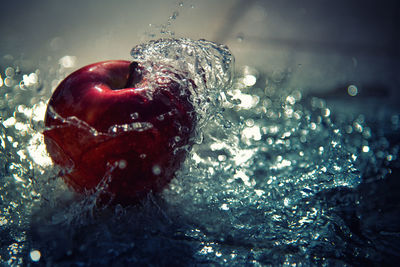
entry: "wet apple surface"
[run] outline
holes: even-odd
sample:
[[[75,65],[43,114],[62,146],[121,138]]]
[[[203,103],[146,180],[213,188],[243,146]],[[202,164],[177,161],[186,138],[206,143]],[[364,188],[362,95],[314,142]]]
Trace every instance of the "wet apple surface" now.
[[[151,191],[159,191],[171,180],[185,158],[196,123],[196,116],[190,100],[190,81],[166,68],[155,66],[151,73],[136,62],[113,60],[91,64],[76,71],[63,80],[53,93],[48,105],[45,118],[46,129],[44,133],[46,147],[54,163],[61,167],[64,180],[78,192],[92,191],[100,188],[111,195],[116,202],[135,202]]]

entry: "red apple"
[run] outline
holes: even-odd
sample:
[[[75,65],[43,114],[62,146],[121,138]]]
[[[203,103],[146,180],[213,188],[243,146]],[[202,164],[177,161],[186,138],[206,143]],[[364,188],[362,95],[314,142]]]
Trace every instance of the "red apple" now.
[[[105,191],[111,194],[117,202],[131,202],[136,201],[151,191],[159,191],[171,180],[184,159],[195,126],[196,116],[190,100],[189,85],[193,86],[191,80],[159,66],[154,66],[151,72],[138,63],[120,60],[111,60],[88,65],[76,71],[63,80],[53,93],[46,110],[44,138],[48,152],[55,164],[62,168],[65,181],[77,191],[82,192],[95,189],[102,180],[106,182]]]

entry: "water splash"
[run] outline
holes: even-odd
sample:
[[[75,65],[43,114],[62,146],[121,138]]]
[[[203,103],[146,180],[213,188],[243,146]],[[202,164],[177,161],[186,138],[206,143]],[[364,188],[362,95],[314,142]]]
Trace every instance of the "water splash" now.
[[[164,39],[137,46],[132,51],[133,58],[144,63],[154,61],[190,75],[199,87],[192,89],[198,104],[195,109],[203,116],[198,139],[184,165],[168,188],[158,195],[150,195],[138,205],[129,207],[115,206],[96,207],[96,195],[76,196],[58,177],[58,171],[50,163],[44,149],[42,137],[44,108],[53,88],[67,73],[64,60],[51,62],[32,70],[19,69],[17,63],[11,69],[3,68],[1,89],[0,160],[2,167],[0,171],[0,220],[1,232],[0,261],[9,265],[25,265],[34,262],[51,265],[83,264],[90,265],[114,263],[124,265],[152,264],[157,265],[176,265],[201,263],[230,266],[252,264],[256,265],[323,264],[345,263],[358,258],[373,260],[379,257],[379,247],[362,237],[371,232],[359,233],[339,213],[360,205],[360,200],[352,192],[362,183],[384,178],[390,171],[390,164],[398,160],[399,146],[391,144],[387,134],[399,131],[399,115],[391,113],[383,116],[372,124],[366,115],[341,112],[334,109],[323,99],[304,95],[301,90],[287,87],[285,70],[264,74],[252,67],[244,67],[233,73],[234,58],[226,47],[202,40]],[[20,87],[25,75],[32,84],[26,87]]]
[[[193,97],[192,102],[199,117],[199,128],[212,117],[211,115],[216,113],[221,103],[221,95],[226,89],[231,87],[234,73],[234,57],[226,46],[218,44],[205,40],[198,40],[196,41],[184,38],[179,39],[164,39],[154,40],[147,43],[138,45],[131,50],[131,55],[135,61],[138,61],[149,70],[154,70],[154,65],[159,66],[167,66],[173,73],[177,73],[193,82],[195,86],[190,86],[191,94]]]
[[[180,15],[180,11],[184,8],[186,0],[178,2],[176,7],[168,18],[165,23],[157,25],[151,24],[149,24],[149,29],[144,32],[144,36],[145,36],[151,40],[156,39],[162,37],[168,37],[170,38],[175,36],[175,32],[172,28],[175,21],[179,16]]]

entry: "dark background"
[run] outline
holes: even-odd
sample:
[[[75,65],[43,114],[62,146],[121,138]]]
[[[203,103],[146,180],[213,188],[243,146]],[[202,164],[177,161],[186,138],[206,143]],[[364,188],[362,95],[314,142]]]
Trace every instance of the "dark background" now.
[[[290,85],[306,91],[325,92],[350,83],[360,86],[381,87],[399,98],[398,92],[400,72],[399,54],[400,48],[399,33],[400,3],[394,0],[379,1],[315,0],[295,1],[291,0],[273,1],[240,0],[218,1],[208,0],[196,1],[192,0],[182,1],[183,7],[178,6],[178,1],[170,0],[165,1],[145,0],[130,1],[126,0],[112,1],[99,0],[75,1],[45,0],[41,1],[1,1],[2,13],[0,20],[0,51],[2,56],[9,54],[16,58],[22,57],[32,65],[49,55],[59,56],[70,55],[78,57],[76,68],[98,60],[117,58],[129,58],[129,51],[134,45],[152,38],[143,34],[147,32],[158,33],[157,25],[166,24],[169,18],[176,10],[179,14],[176,20],[172,20],[171,30],[175,31],[175,37],[202,38],[227,44],[235,55],[239,67],[245,65],[254,67],[262,73],[289,70],[292,74]]]

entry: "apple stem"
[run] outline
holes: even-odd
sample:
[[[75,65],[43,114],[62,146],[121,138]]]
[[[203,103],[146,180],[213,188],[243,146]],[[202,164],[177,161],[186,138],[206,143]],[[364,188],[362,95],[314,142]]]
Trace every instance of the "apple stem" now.
[[[125,88],[129,88],[134,87],[135,84],[141,81],[142,77],[142,72],[138,65],[138,62],[133,61],[130,65],[129,67],[129,71],[127,83],[126,82]]]

